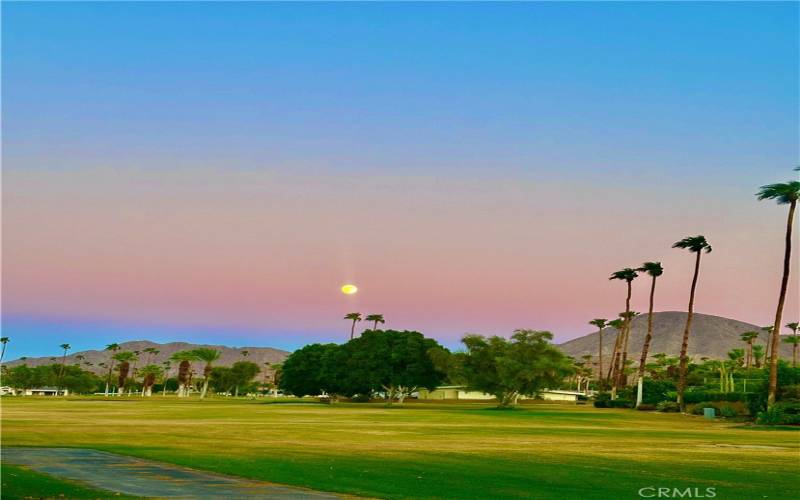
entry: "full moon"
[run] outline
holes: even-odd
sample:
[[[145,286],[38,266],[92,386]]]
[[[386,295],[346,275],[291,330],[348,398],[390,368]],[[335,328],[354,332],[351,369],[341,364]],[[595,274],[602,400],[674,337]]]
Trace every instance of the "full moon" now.
[[[355,294],[358,290],[358,288],[354,285],[350,284],[346,284],[341,287],[342,294],[343,293],[349,295]]]

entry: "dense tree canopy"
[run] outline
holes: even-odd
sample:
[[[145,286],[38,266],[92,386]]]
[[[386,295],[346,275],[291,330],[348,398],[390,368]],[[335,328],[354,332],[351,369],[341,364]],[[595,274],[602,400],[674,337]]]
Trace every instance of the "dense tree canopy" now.
[[[463,358],[463,374],[470,387],[494,395],[502,406],[514,405],[520,396],[534,396],[545,388],[557,386],[572,370],[571,364],[564,354],[550,343],[552,336],[551,332],[528,330],[515,330],[510,340],[498,336],[486,337],[479,335],[467,335],[461,340],[467,348],[467,352],[459,355]]]
[[[444,350],[435,340],[426,338],[419,331],[367,330],[360,336],[342,345],[330,344],[314,344],[306,346],[290,355],[284,363],[280,383],[281,390],[299,396],[327,393],[334,400],[339,396],[370,395],[376,392],[382,392],[390,403],[396,399],[401,401],[409,394],[422,387],[433,389],[444,380],[444,373],[433,364],[431,353]]]
[[[43,365],[32,367],[22,364],[7,370],[3,377],[3,384],[18,389],[26,389],[46,387],[54,387],[59,385],[59,375],[62,369],[60,364]],[[90,393],[99,390],[102,383],[101,378],[90,372],[76,366],[64,365],[60,382],[60,386],[74,393]]]

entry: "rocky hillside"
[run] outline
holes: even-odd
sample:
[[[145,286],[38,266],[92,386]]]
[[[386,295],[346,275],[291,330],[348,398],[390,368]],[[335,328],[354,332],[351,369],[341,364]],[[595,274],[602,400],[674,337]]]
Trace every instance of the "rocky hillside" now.
[[[231,347],[220,345],[193,344],[182,342],[176,342],[161,344],[149,341],[144,340],[120,343],[120,351],[140,351],[138,365],[141,366],[148,363],[159,364],[169,359],[171,355],[178,351],[200,348],[211,348],[221,351],[221,358],[213,364],[217,366],[229,366],[236,362],[244,359],[256,363],[263,369],[265,363],[281,363],[290,353],[279,349],[260,347]],[[99,363],[109,363],[112,352],[103,350],[90,350],[70,353],[65,360],[67,364],[81,363],[82,367],[99,374],[105,373],[103,367],[98,367]],[[31,366],[53,363],[50,356],[10,361],[3,364],[11,368],[24,362]],[[152,355],[143,351],[147,348],[154,348],[160,352]],[[245,350],[249,351],[248,356],[243,358],[241,352]],[[58,354],[53,355],[59,363],[62,359]],[[83,359],[77,358],[82,355]]]
[[[756,343],[766,345],[767,333],[761,331],[759,326],[727,318],[710,315],[695,313],[693,320],[688,349],[689,355],[696,359],[703,357],[722,359],[727,357],[727,352],[735,348],[743,348],[745,344],[740,340],[740,334],[746,331],[757,331],[761,333]],[[649,350],[650,354],[663,353],[678,357],[687,314],[684,312],[668,311],[653,313],[653,336]],[[586,354],[598,355],[598,331],[558,345],[565,353],[577,359]],[[642,314],[632,321],[629,351],[637,359],[641,352],[647,329],[647,314]],[[612,352],[616,332],[613,328],[606,328],[603,333],[604,357]],[[791,358],[791,346],[781,342],[780,354],[784,358]]]

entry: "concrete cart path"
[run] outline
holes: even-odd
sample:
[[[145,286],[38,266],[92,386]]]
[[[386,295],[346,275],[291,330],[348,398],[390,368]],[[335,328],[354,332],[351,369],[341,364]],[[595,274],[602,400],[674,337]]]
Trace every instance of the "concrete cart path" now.
[[[283,499],[340,499],[346,497],[306,489],[238,478],[147,460],[89,449],[69,448],[41,448],[10,447],[2,449],[2,462],[25,466],[33,470],[59,478],[77,481],[102,489],[134,496],[162,498],[227,498],[231,499],[246,498]]]

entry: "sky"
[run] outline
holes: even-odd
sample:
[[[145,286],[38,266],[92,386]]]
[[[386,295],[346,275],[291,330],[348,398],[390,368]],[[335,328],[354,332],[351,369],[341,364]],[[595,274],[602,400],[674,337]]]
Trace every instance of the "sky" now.
[[[3,232],[2,327],[10,341],[6,357],[53,355],[64,341],[77,351],[129,340],[184,341],[294,349],[310,342],[341,342],[349,336],[348,312],[384,313],[389,328],[418,330],[455,349],[464,333],[509,335],[515,327],[551,330],[559,342],[589,333],[592,317],[612,318],[624,308],[625,284],[607,279],[613,271],[656,259],[666,267],[657,289],[656,310],[685,310],[694,258],[670,245],[688,235],[705,234],[715,251],[703,257],[695,310],[762,325],[773,323],[780,276],[787,208],[753,197],[760,185],[790,180],[799,161],[798,3],[336,3],[180,3],[4,3],[2,9]],[[784,320],[798,320],[798,273],[795,259]],[[647,311],[648,279],[634,281],[633,310]],[[345,282],[359,285],[359,294],[347,297],[338,291]]]

